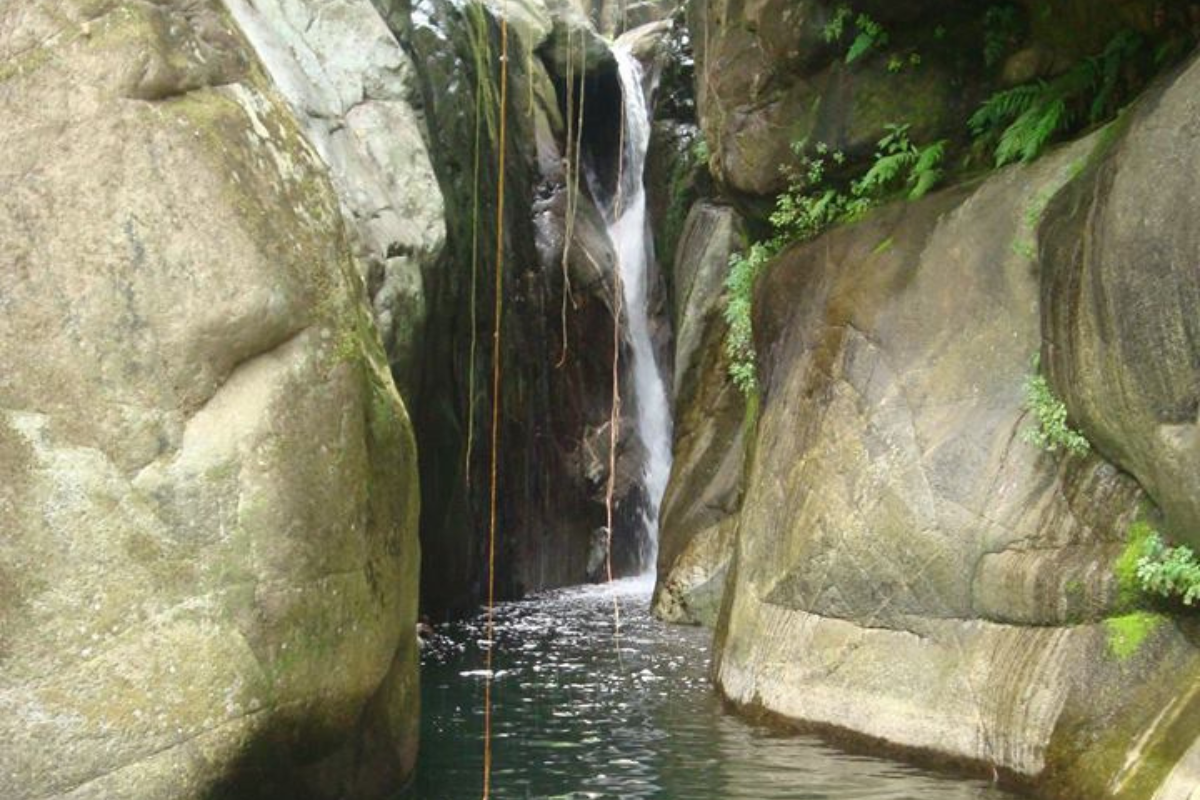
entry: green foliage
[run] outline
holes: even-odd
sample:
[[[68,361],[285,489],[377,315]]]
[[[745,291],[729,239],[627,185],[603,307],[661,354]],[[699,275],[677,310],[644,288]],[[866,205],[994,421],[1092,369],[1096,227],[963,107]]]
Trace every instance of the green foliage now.
[[[707,166],[710,162],[711,154],[708,144],[703,135],[698,135],[693,142],[691,146],[691,154],[696,163]]]
[[[855,22],[858,32],[845,55],[845,64],[851,64],[870,52],[885,45],[890,37],[881,25],[865,14],[859,14]]]
[[[939,182],[942,176],[941,164],[944,158],[946,142],[942,140],[922,148],[913,145],[908,136],[909,125],[888,125],[886,135],[879,141],[875,161],[866,174],[852,186],[852,192],[855,198],[869,198],[877,195],[896,183],[898,178],[904,177],[909,199],[918,199],[923,196]]]
[[[1149,554],[1149,544],[1151,537],[1158,536],[1149,523],[1139,520],[1130,527],[1125,548],[1113,565],[1113,573],[1117,580],[1120,605],[1127,608],[1138,604],[1143,588],[1138,576],[1138,566],[1140,561]]]
[[[1034,417],[1036,424],[1023,430],[1021,434],[1022,440],[1048,452],[1056,452],[1061,448],[1073,454],[1082,455],[1090,451],[1090,445],[1086,438],[1067,424],[1067,410],[1065,404],[1054,393],[1047,379],[1040,372],[1040,357],[1036,354],[1032,361],[1033,372],[1027,377],[1024,387],[1025,405]]]
[[[836,8],[833,15],[823,28],[823,37],[827,43],[834,43],[840,40],[844,34],[845,30],[846,24],[853,16],[853,12],[848,5],[843,4]]]
[[[752,301],[754,287],[765,266],[789,243],[812,239],[831,226],[858,218],[891,192],[902,189],[910,199],[920,198],[940,182],[946,143],[941,141],[922,147],[913,144],[908,136],[909,125],[887,125],[885,135],[878,143],[874,162],[859,179],[850,181],[848,189],[831,183],[827,172],[845,164],[845,155],[819,142],[810,154],[805,143],[793,143],[793,150],[799,158],[799,166],[785,171],[790,185],[777,199],[775,209],[769,217],[774,232],[769,238],[732,257],[726,283],[727,297],[724,315],[729,328],[725,342],[731,378],[743,393],[751,395],[756,389],[752,320]]]
[[[990,6],[984,14],[984,62],[989,67],[996,65],[1012,48],[1018,39],[1020,24],[1018,8],[1012,4]]]
[[[861,13],[856,16],[848,5],[843,4],[836,8],[833,15],[823,28],[823,36],[826,42],[834,43],[842,40],[846,33],[848,24],[853,17],[856,34],[845,55],[845,64],[851,64],[874,50],[882,47],[888,43],[889,36],[884,27],[868,15]]]
[[[1142,611],[1105,620],[1109,652],[1119,660],[1124,661],[1135,655],[1147,639],[1164,621],[1163,616],[1156,614]]]
[[[780,245],[776,239],[753,244],[745,254],[736,254],[730,261],[731,268],[725,284],[728,294],[723,316],[729,327],[725,341],[725,350],[730,359],[729,373],[736,386],[746,395],[752,394],[756,388],[756,355],[753,342],[752,311],[753,290],[759,276],[767,264],[778,252]]]
[[[997,167],[1018,161],[1029,162],[1038,157],[1053,137],[1081,123],[1097,123],[1116,111],[1123,71],[1146,48],[1143,39],[1133,31],[1125,31],[1114,37],[1100,54],[1082,60],[1062,75],[1049,81],[1039,80],[999,92],[984,102],[967,123],[976,138],[994,143],[994,156]]]
[[[1200,602],[1200,562],[1191,548],[1184,546],[1168,547],[1156,532],[1152,532],[1142,543],[1142,556],[1138,559],[1136,571],[1137,579],[1143,591],[1162,598],[1177,600],[1190,607]]]

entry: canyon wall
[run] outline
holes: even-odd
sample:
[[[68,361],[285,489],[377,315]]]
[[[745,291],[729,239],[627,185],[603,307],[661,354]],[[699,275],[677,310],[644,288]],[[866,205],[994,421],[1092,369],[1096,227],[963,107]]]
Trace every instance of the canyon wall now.
[[[1191,798],[1200,782],[1200,620],[1189,609],[1131,599],[1115,569],[1139,520],[1195,546],[1200,362],[1197,297],[1200,247],[1186,218],[1194,216],[1200,62],[1187,62],[1157,80],[1118,120],[1025,166],[961,170],[956,185],[915,202],[896,201],[774,257],[753,292],[759,390],[743,400],[726,373],[723,264],[746,243],[739,224],[762,235],[764,209],[788,180],[778,167],[793,162],[792,141],[823,142],[853,163],[868,163],[886,122],[908,122],[915,142],[941,136],[963,151],[971,147],[963,117],[996,85],[929,41],[937,21],[958,49],[982,34],[967,12],[941,15],[928,4],[855,4],[884,24],[897,48],[920,47],[922,68],[890,72],[884,52],[851,67],[823,36],[834,4],[697,0],[688,6],[699,117],[717,186],[691,212],[675,250],[677,465],[668,491],[654,611],[667,620],[715,625],[714,677],[723,695],[745,709],[928,759],[992,769],[1048,798]],[[998,69],[1018,71],[1036,59],[1047,76],[1125,26],[1152,33],[1158,24],[1148,5],[1094,3],[1050,24],[1038,21]],[[1024,390],[1035,356],[1093,449],[1086,456],[1044,452],[1021,437],[1033,422]],[[1083,18],[1097,25],[1086,37],[1063,35]]]

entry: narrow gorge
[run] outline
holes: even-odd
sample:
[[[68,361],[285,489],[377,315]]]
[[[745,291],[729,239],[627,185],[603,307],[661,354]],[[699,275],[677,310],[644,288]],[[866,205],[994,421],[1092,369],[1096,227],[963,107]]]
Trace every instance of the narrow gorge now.
[[[1200,4],[1186,0],[846,0],[8,0],[0,5],[0,798],[4,800],[453,800],[471,798],[1200,800],[1200,128]]]

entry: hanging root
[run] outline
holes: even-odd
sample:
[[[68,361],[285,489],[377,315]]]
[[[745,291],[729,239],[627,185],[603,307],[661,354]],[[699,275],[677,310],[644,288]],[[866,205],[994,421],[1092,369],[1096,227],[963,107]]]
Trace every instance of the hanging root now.
[[[505,178],[507,135],[508,50],[507,0],[505,1],[500,20],[500,69],[497,200],[496,205],[496,244],[492,357],[492,396],[489,504],[486,636],[488,644],[485,657],[484,718],[484,748],[482,800],[489,800],[491,784],[492,681],[493,653],[495,648],[494,621],[499,446],[499,435],[501,400],[501,325],[503,306],[504,222]]]
[[[578,208],[582,134],[584,118],[586,67],[586,58],[581,59],[577,121],[572,107],[574,78],[574,65],[571,56],[572,46],[571,31],[568,27],[567,40],[567,131],[566,142],[567,158],[566,185],[567,197],[564,226],[562,261],[563,294],[561,314],[562,338],[562,351],[555,367],[560,369],[566,362],[568,351],[567,307],[569,300],[574,306],[569,277],[569,254]],[[586,56],[586,44],[581,33],[581,52]]]
[[[477,343],[477,300],[479,237],[478,231],[482,127],[485,110],[485,69],[489,66],[484,59],[476,58],[476,84],[475,103],[471,239],[470,344],[468,369],[467,436],[464,458],[464,469],[465,483],[469,490],[471,483],[471,463],[474,443],[475,399],[475,382]],[[476,39],[478,47],[482,47],[487,35],[485,18],[481,14],[473,18],[472,24],[476,25]]]

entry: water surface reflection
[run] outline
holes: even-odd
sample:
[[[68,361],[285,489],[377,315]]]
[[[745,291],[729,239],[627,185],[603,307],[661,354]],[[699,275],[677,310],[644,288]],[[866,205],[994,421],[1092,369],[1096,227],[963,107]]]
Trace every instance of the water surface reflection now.
[[[707,682],[708,632],[657,623],[647,612],[651,583],[637,579],[606,586],[566,590],[499,607],[496,613],[493,797],[497,800],[528,798],[601,798],[685,800],[1010,800],[1015,797],[981,782],[938,775],[891,761],[846,754],[810,737],[790,736],[749,724],[725,712]],[[480,796],[484,631],[482,618],[444,627],[424,657],[422,750],[416,782],[404,800],[463,800]],[[620,607],[621,635],[613,639],[614,601]]]

